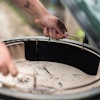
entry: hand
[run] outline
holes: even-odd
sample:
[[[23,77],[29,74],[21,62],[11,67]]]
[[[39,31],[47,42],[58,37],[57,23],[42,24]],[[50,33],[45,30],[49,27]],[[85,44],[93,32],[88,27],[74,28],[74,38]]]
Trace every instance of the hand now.
[[[9,53],[7,47],[3,44],[5,43],[0,42],[0,72],[2,72],[4,76],[5,74],[5,76],[9,74],[9,72],[13,75],[11,76],[16,76],[17,74],[17,70],[14,65]]]
[[[43,29],[43,34],[47,37],[49,37],[57,39],[61,39],[66,37],[68,35],[64,32],[67,32],[67,30],[65,26],[62,21],[58,18],[50,14],[44,14],[43,16],[38,19],[38,18],[34,20],[37,25],[41,28]]]

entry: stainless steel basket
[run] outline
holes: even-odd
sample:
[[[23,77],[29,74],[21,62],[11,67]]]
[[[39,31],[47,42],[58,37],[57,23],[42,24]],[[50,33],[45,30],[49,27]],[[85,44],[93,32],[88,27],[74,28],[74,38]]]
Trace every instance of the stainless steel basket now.
[[[81,45],[83,44],[75,41],[64,39],[58,41],[56,40],[51,40],[51,42],[48,42],[48,38],[42,37],[24,37],[22,38],[7,40],[4,41],[8,48],[14,61],[21,60],[19,59],[23,59],[26,61],[36,62],[38,61],[43,62],[47,61],[52,63],[57,62],[55,63],[60,63],[66,65],[71,66],[72,70],[72,74],[74,75],[76,79],[73,79],[73,81],[69,81],[70,83],[68,84],[72,84],[72,87],[60,89],[56,90],[57,94],[52,93],[49,91],[50,92],[49,94],[45,92],[42,94],[27,93],[20,91],[18,91],[3,87],[0,88],[0,98],[2,99],[13,100],[17,99],[17,100],[21,99],[26,100],[75,100],[84,100],[82,99],[89,100],[95,100],[100,97],[100,51],[91,46],[87,44]],[[77,74],[78,73],[73,71],[74,68],[79,70],[83,73],[86,73],[81,75],[83,75],[84,79],[79,86],[80,79],[81,81],[82,79],[83,78],[79,76],[82,74]],[[63,65],[57,69],[59,74],[63,74],[62,70],[61,72],[59,72],[62,68],[63,70]],[[65,73],[68,73],[68,75],[62,77],[66,79],[68,78],[70,80],[68,71],[66,69]],[[55,65],[53,71],[56,72],[55,67],[57,68]],[[44,70],[46,70],[48,74],[50,74],[48,70],[46,69]],[[89,77],[93,77],[94,78],[89,78]],[[67,85],[64,82],[65,86]],[[87,79],[89,80],[84,80]]]

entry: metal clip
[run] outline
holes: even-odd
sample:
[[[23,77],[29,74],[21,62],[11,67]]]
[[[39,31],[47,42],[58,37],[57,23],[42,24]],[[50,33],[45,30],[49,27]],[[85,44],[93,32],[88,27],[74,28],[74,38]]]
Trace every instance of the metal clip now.
[[[87,43],[88,45],[89,42],[86,36],[86,34],[84,38],[83,37],[82,49],[83,51],[84,49],[84,44]]]

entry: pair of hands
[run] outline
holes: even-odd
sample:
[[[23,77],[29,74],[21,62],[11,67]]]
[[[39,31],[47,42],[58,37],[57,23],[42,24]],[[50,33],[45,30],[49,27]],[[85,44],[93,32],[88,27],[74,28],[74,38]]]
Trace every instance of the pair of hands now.
[[[64,25],[60,20],[60,19],[52,15],[48,14],[49,15],[46,15],[38,19],[34,19],[35,23],[42,29],[43,29],[43,32],[44,36],[49,37],[56,39],[61,39],[66,37],[68,35],[64,33],[67,32],[67,31]],[[12,76],[16,76],[18,72],[14,64],[12,59],[11,58],[11,57],[7,48],[4,44],[5,43],[0,42],[0,72],[4,73],[2,74],[6,76],[6,74],[7,76],[10,72]]]

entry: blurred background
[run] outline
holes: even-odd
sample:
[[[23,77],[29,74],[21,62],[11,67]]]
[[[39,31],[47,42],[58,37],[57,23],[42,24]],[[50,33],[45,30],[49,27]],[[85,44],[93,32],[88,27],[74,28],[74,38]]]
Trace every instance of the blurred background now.
[[[37,27],[33,20],[32,16],[31,16],[23,11],[17,7],[12,3],[12,0],[0,0],[0,39],[8,39],[17,37],[30,36],[41,36],[43,35],[42,32],[39,27]],[[68,37],[69,39],[78,41],[83,42],[83,38],[85,37],[85,29],[84,31],[82,27],[81,29],[81,26],[77,21],[70,10],[67,6],[67,4],[64,4],[69,0],[40,0],[47,9],[49,12],[58,17],[63,21],[68,30],[68,32],[77,36],[81,38],[72,37]],[[86,0],[75,0],[78,2],[83,1],[81,2],[86,1]],[[93,0],[94,1],[98,4],[98,2],[100,0]],[[99,4],[98,8],[96,7],[95,9],[100,9],[99,8],[100,6]],[[90,3],[91,1],[92,0],[87,0]],[[81,3],[80,6],[82,6]],[[100,17],[99,15],[98,19]],[[89,43],[92,44],[92,42]],[[99,3],[100,4],[100,2]]]

